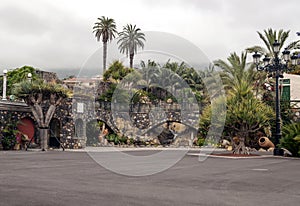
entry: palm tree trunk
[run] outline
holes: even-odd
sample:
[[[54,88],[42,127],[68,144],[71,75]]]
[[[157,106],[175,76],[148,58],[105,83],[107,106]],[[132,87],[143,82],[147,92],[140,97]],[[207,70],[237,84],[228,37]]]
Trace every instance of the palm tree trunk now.
[[[105,73],[106,69],[106,65],[107,51],[107,40],[105,43],[103,40],[103,75]]]
[[[130,68],[133,68],[133,63],[134,53],[130,53],[130,57],[129,55],[130,61]]]

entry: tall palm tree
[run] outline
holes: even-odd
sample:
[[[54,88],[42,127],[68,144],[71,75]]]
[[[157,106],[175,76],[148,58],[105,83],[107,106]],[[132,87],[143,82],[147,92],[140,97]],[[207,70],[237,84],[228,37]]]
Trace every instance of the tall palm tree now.
[[[261,33],[262,32],[257,32],[260,38],[264,43],[266,47],[266,48],[259,46],[255,46],[248,48],[247,47],[247,51],[252,52],[257,52],[263,54],[265,54],[271,57],[274,56],[274,51],[273,44],[276,40],[277,41],[280,43],[280,51],[282,51],[282,49],[289,49],[287,50],[295,49],[299,49],[300,47],[300,40],[295,41],[290,43],[285,46],[286,41],[289,36],[289,30],[287,31],[285,31],[281,29],[277,32],[277,31],[270,28]]]
[[[124,54],[124,53],[128,56],[129,54],[130,64],[130,68],[133,68],[133,61],[134,55],[139,47],[144,48],[145,36],[145,34],[141,32],[141,29],[136,27],[136,25],[133,26],[132,24],[127,24],[127,25],[123,27],[123,31],[119,33],[119,39],[117,43],[119,44],[119,48],[120,52]]]
[[[93,28],[93,33],[95,33],[95,37],[97,38],[97,41],[99,41],[102,35],[103,49],[103,73],[105,72],[106,68],[107,50],[107,42],[112,40],[115,36],[117,33],[115,21],[116,20],[103,16],[99,18],[98,17],[98,22],[96,22]]]

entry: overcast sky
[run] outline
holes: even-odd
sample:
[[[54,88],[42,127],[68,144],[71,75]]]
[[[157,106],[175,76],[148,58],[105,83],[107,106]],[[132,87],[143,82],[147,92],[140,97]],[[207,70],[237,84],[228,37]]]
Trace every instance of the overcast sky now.
[[[192,42],[202,50],[210,60],[225,58],[232,52],[240,52],[247,47],[255,45],[262,45],[256,32],[269,28],[290,30],[290,41],[298,39],[295,32],[300,31],[300,21],[299,0],[209,0],[97,0],[86,0],[82,1],[72,0],[0,0],[0,69],[10,69],[26,65],[31,65],[42,69],[63,68],[80,68],[89,56],[102,46],[101,42],[97,42],[92,32],[93,25],[97,17],[104,16],[114,18],[119,32],[126,23],[135,24],[144,31],[160,31],[173,33]]]

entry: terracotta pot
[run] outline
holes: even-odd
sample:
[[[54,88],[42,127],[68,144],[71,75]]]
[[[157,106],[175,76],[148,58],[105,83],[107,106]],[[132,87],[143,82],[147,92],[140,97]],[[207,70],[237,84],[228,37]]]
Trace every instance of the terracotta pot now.
[[[260,146],[261,147],[267,149],[271,148],[275,148],[274,144],[271,142],[269,138],[265,137],[260,137],[262,138],[259,138],[258,142]]]

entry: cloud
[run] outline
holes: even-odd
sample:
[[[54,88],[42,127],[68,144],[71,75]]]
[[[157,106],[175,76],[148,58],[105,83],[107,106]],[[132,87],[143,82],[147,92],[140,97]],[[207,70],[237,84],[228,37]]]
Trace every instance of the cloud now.
[[[27,64],[46,69],[57,68],[79,68],[87,57],[97,46],[93,38],[92,30],[90,25],[79,17],[70,15],[70,13],[43,2],[38,5],[32,5],[29,8],[23,5],[13,5],[9,4],[0,8],[0,27],[1,25],[0,38],[1,45],[0,54],[0,67],[5,68],[14,68]]]
[[[285,2],[277,0],[268,0],[264,1],[254,0],[250,1],[230,0],[166,0],[162,1],[144,0],[131,0],[130,2],[118,0],[105,1],[101,0],[74,1],[68,0],[29,0],[25,1],[13,0],[1,0],[0,9],[0,69],[17,67],[27,64],[46,69],[57,68],[79,68],[92,53],[101,46],[101,42],[97,42],[92,32],[92,27],[97,18],[103,15],[115,19],[119,32],[126,23],[136,24],[144,31],[160,31],[173,33],[187,39],[195,44],[213,60],[220,58],[224,59],[233,51],[239,52],[252,45],[262,44],[255,31],[261,31],[268,28],[291,30],[291,40],[297,38],[295,33],[299,28],[298,20],[300,16],[298,9],[298,0],[290,0]]]
[[[44,20],[37,15],[31,12],[21,8],[9,5],[4,7],[0,8],[0,22],[1,30],[6,32],[8,34],[16,36],[33,35],[41,35],[51,28],[44,22],[42,21]]]

